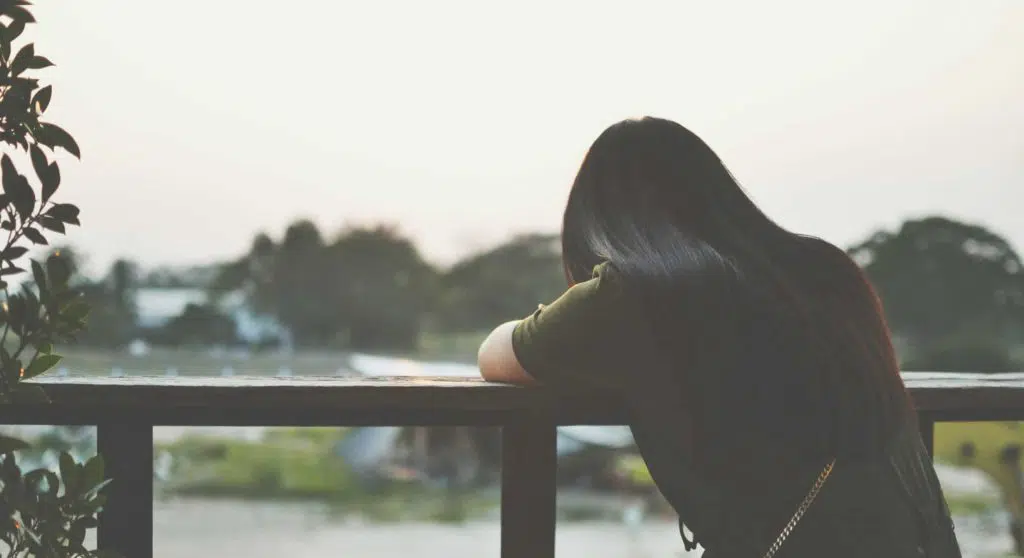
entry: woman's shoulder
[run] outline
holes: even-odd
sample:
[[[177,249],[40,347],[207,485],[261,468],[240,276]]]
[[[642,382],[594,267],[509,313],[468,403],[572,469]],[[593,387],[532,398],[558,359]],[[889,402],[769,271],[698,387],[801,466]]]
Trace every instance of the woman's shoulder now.
[[[590,278],[572,285],[558,301],[562,306],[583,307],[591,306],[603,309],[608,306],[618,304],[624,301],[625,293],[624,282],[620,273],[611,262],[605,261],[594,266]]]
[[[609,262],[594,266],[592,278],[574,285],[550,304],[543,305],[519,323],[512,333],[512,346],[520,363],[528,373],[540,381],[556,385],[561,381],[571,380],[573,386],[589,383],[620,390],[636,381],[635,371],[652,352],[651,341],[617,272]]]

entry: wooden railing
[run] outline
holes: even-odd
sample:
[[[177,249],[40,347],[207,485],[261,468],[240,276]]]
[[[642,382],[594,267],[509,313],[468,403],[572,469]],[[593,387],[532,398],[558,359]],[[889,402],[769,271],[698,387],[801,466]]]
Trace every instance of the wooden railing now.
[[[502,426],[503,447],[501,521],[501,557],[506,558],[553,558],[555,543],[555,512],[556,426],[575,424],[623,424],[626,418],[613,402],[590,397],[556,398],[543,389],[495,385],[469,380],[434,379],[252,378],[135,377],[117,378],[52,378],[38,380],[52,397],[51,405],[0,408],[0,424],[96,424],[99,450],[104,455],[112,482],[98,534],[101,547],[118,549],[128,558],[153,557],[153,426],[273,426],[444,425]],[[1024,420],[1024,374],[985,375],[908,373],[904,375],[922,419],[922,435],[931,448],[935,421]]]

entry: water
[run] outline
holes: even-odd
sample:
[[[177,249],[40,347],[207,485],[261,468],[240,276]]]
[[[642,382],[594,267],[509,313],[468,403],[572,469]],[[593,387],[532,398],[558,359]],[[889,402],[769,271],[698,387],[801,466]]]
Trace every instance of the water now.
[[[162,558],[194,558],[198,556],[244,556],[248,558],[316,558],[334,556],[361,558],[442,558],[497,558],[500,554],[500,527],[497,521],[489,520],[457,525],[403,522],[399,523],[371,524],[327,518],[322,507],[317,505],[179,499],[155,502],[155,556]],[[557,529],[556,554],[557,558],[682,558],[699,556],[700,552],[685,553],[675,523],[667,521],[649,521],[634,530],[618,522],[560,522]],[[966,558],[988,558],[1011,555],[1012,543],[1007,533],[1005,515],[997,514],[987,519],[979,517],[957,518],[957,531]]]
[[[400,523],[370,524],[327,519],[321,507],[306,505],[240,503],[227,501],[175,500],[155,503],[155,556],[162,558],[194,558],[198,556],[244,556],[248,558],[317,558],[331,556],[362,558],[408,558],[413,554],[418,558],[498,558],[500,554],[500,526],[497,521],[489,520],[456,525],[405,522]],[[633,530],[620,523],[594,522],[559,524],[555,554],[560,558],[655,558],[700,556],[684,552],[675,522],[652,522]]]

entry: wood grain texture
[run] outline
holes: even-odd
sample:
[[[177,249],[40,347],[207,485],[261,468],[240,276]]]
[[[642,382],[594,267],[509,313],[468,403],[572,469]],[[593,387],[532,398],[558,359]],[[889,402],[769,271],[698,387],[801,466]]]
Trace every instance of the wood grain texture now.
[[[545,389],[492,384],[472,379],[430,378],[248,377],[151,377],[40,378],[36,382],[50,394],[53,405],[9,406],[0,410],[0,422],[88,424],[129,419],[153,425],[337,425],[466,424],[497,425],[507,423],[513,416],[531,409],[548,409],[557,424],[622,424],[626,418],[616,401],[582,393],[570,398],[558,397]],[[1024,420],[1024,374],[955,374],[907,372],[904,377],[918,410],[935,420]]]

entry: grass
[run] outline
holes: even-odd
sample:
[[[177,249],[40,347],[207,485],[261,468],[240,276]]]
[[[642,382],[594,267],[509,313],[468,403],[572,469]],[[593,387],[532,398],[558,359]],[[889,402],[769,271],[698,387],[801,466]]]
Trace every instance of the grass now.
[[[1009,468],[999,464],[999,453],[1010,444],[1024,447],[1024,424],[1015,422],[961,422],[959,423],[940,423],[936,425],[935,438],[935,451],[936,459],[949,464],[976,468],[986,473],[1000,489],[1004,502],[997,502],[996,505],[1005,505],[1017,513],[1024,513],[1024,505],[1020,492],[1013,481],[1013,474]],[[966,458],[961,455],[961,447],[968,442],[974,445],[975,451],[973,458]]]
[[[499,502],[496,496],[482,492],[455,493],[411,483],[393,482],[370,492],[358,484],[342,462],[332,456],[332,448],[345,434],[345,428],[273,428],[260,442],[192,436],[167,444],[159,444],[156,449],[170,451],[178,463],[169,484],[163,487],[164,494],[268,500],[315,501],[327,503],[332,516],[344,516],[355,512],[366,518],[380,522],[416,519],[444,522],[460,522],[496,509]]]
[[[954,516],[976,515],[988,512],[1001,506],[1001,502],[986,495],[966,494],[946,494],[947,505]]]
[[[319,499],[352,497],[357,491],[357,486],[340,460],[333,458],[331,452],[334,443],[344,435],[344,430],[333,428],[311,428],[307,429],[271,429],[264,441],[256,442],[188,436],[170,444],[159,444],[156,449],[170,451],[179,463],[172,475],[173,480],[166,488],[168,492],[184,495],[194,495],[278,499]]]
[[[316,501],[326,504],[331,517],[344,517],[354,514],[375,522],[390,522],[414,520],[457,523],[491,514],[500,506],[500,496],[488,491],[478,491],[455,493],[413,482],[393,482],[371,490],[360,485],[339,459],[333,457],[332,448],[346,435],[346,430],[337,428],[271,428],[259,442],[189,436],[172,443],[158,445],[158,450],[170,450],[179,463],[173,482],[163,488],[165,492],[176,495],[286,501]],[[936,457],[941,461],[962,466],[977,467],[988,473],[1002,490],[1011,505],[1019,505],[1008,471],[998,465],[999,452],[1005,445],[1024,442],[1024,430],[1015,423],[984,423],[943,423],[936,426]],[[954,492],[946,490],[947,502],[952,512],[957,516],[981,514],[1003,507],[1005,498],[989,494]],[[652,482],[641,458],[627,455],[617,465],[634,482],[642,485]],[[564,520],[592,518],[594,510],[563,510]],[[977,454],[969,461],[960,457],[960,447],[968,440],[974,444]]]

